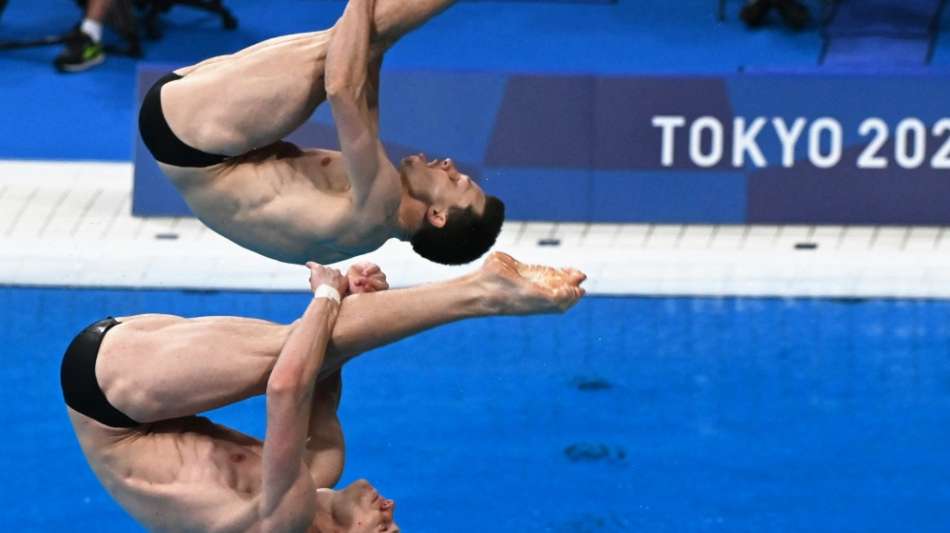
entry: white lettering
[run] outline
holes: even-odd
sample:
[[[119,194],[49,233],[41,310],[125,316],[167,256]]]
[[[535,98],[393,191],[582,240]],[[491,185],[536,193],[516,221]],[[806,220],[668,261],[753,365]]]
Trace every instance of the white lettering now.
[[[827,117],[822,117],[813,122],[809,130],[809,140],[808,153],[809,159],[813,165],[819,168],[830,168],[836,165],[840,161],[842,150],[842,129],[840,124],[837,120]],[[822,132],[827,132],[829,137],[828,152],[823,154],[821,144]]]
[[[766,123],[766,119],[762,117],[755,118],[747,130],[744,117],[737,117],[734,119],[732,161],[734,166],[740,168],[744,166],[745,162],[745,154],[748,153],[753,164],[758,167],[765,167],[767,163],[756,141],[756,137],[762,129]]]
[[[706,168],[714,166],[721,161],[723,153],[723,128],[721,122],[714,117],[708,116],[703,116],[694,121],[690,128],[690,140],[689,151],[692,162],[699,167]],[[708,130],[710,133],[710,150],[703,154],[702,145],[703,130]]]
[[[937,169],[950,169],[950,135],[948,135],[938,151],[934,155],[931,160],[931,167]],[[932,133],[936,138],[944,134],[950,132],[950,119],[946,118],[942,118],[933,126]]]
[[[661,165],[664,167],[671,167],[674,162],[675,129],[685,125],[685,117],[681,116],[653,116],[652,123],[653,126],[662,128],[661,133]]]
[[[857,167],[865,169],[880,169],[887,168],[888,164],[888,160],[884,157],[877,155],[881,148],[887,141],[889,134],[889,129],[885,121],[876,117],[865,119],[859,126],[859,135],[866,136],[873,131],[875,135],[859,156],[857,162]]]
[[[898,123],[895,132],[895,159],[898,165],[904,168],[911,169],[918,168],[924,161],[926,157],[926,141],[927,129],[923,122],[916,118],[907,118]],[[913,138],[913,153],[910,153],[909,142],[911,135]]]
[[[782,145],[782,166],[786,168],[790,168],[794,166],[795,156],[795,148],[798,140],[805,127],[806,119],[801,117],[794,119],[791,130],[790,131],[782,117],[777,117],[772,120],[773,126],[777,134]]]
[[[688,137],[688,156],[692,164],[702,169],[725,165],[738,169],[748,166],[758,168],[767,167],[773,154],[762,149],[774,146],[774,139],[763,132],[770,123],[779,141],[782,167],[793,168],[804,151],[811,165],[823,169],[833,168],[841,163],[843,155],[843,125],[835,118],[826,116],[810,120],[805,117],[734,117],[731,124],[709,115],[699,117],[690,122],[684,115],[658,115],[652,117],[652,126],[661,130],[661,166],[668,168],[676,165],[676,153],[679,148],[681,165],[683,147],[676,146],[678,138]],[[899,121],[894,129],[894,164],[905,169],[918,169],[929,163],[933,169],[950,169],[950,118],[941,118],[930,127],[919,117],[906,117]],[[869,117],[858,123],[857,132],[862,139],[855,163],[857,169],[887,169],[891,163],[891,156],[884,151],[891,141],[891,125],[881,117]],[[727,126],[732,128],[729,139],[725,138]],[[802,140],[807,129],[807,139]]]

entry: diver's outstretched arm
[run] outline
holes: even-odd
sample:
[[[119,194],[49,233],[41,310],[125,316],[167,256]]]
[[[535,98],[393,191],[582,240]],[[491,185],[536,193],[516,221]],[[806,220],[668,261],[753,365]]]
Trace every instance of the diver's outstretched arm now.
[[[373,41],[390,45],[406,34],[417,28],[446,9],[453,4],[456,0],[377,0],[375,5],[374,20],[375,31],[373,37]]]

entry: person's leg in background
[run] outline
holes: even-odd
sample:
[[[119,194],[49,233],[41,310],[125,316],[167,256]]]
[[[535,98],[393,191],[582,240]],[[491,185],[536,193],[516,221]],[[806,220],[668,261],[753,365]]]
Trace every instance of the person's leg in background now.
[[[90,68],[103,62],[105,58],[102,42],[103,24],[114,0],[87,0],[85,16],[78,28],[70,36],[63,50],[54,61],[55,68],[62,72],[79,72]]]

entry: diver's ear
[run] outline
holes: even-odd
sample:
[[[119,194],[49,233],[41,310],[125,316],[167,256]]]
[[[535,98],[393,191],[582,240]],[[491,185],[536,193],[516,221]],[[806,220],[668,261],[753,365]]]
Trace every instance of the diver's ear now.
[[[426,212],[426,217],[430,224],[438,228],[442,228],[446,224],[447,218],[446,214],[446,210],[438,208],[434,206],[430,206]]]

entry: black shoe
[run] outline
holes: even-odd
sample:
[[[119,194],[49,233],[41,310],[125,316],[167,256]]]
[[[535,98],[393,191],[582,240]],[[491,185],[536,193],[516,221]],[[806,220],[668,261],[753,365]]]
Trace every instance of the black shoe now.
[[[740,13],[740,18],[750,27],[760,27],[765,23],[767,15],[771,5],[770,0],[752,0],[743,7]]]
[[[102,63],[105,58],[102,44],[94,42],[90,36],[77,29],[67,37],[64,50],[54,59],[54,66],[61,72],[80,72]]]

